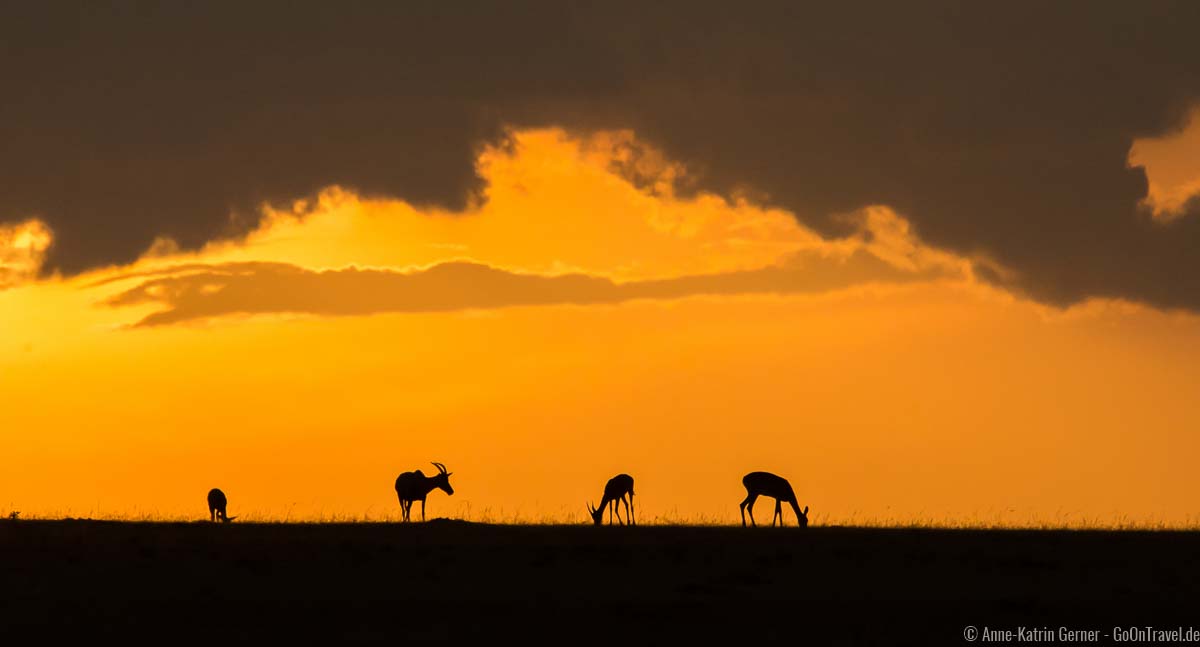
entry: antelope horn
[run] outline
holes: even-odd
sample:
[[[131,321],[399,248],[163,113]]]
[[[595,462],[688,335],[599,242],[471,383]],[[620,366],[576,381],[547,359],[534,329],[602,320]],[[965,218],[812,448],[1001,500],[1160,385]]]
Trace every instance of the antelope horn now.
[[[438,469],[440,473],[444,474],[448,472],[446,468],[443,464],[436,462],[432,462],[433,465]]]

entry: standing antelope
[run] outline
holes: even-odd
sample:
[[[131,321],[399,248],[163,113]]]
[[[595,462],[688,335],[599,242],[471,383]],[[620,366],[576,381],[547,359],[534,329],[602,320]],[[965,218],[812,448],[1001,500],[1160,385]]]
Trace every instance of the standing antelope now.
[[[632,502],[634,493],[633,488],[633,478],[627,474],[620,474],[610,479],[606,484],[600,506],[594,508],[588,501],[588,508],[595,525],[601,525],[603,513],[606,506],[610,506],[610,526],[612,522],[612,515],[615,510],[617,520],[624,526],[625,522],[621,520],[617,504],[618,500],[625,504],[629,525],[635,525],[633,513]]]
[[[747,495],[740,505],[743,526],[746,526],[746,511],[749,507],[751,525],[755,525],[753,514],[753,506],[759,495],[771,497],[776,499],[774,515],[772,521],[773,527],[777,517],[781,526],[783,525],[782,502],[790,503],[796,514],[799,527],[806,527],[808,523],[808,505],[801,511],[797,502],[796,496],[790,484],[786,479],[767,472],[752,472],[743,477],[742,482],[747,491]]]
[[[236,518],[227,516],[226,510],[227,506],[227,499],[225,494],[220,489],[212,488],[207,496],[207,501],[210,512],[210,517],[211,521],[215,522],[219,520],[226,523]]]
[[[439,470],[439,474],[432,477],[427,477],[420,471],[400,473],[395,482],[395,489],[402,508],[404,522],[409,521],[410,512],[413,502],[420,500],[422,504],[422,521],[425,521],[425,503],[427,495],[435,488],[439,488],[452,496],[454,492],[447,478],[451,475],[443,464],[434,462],[432,464]]]

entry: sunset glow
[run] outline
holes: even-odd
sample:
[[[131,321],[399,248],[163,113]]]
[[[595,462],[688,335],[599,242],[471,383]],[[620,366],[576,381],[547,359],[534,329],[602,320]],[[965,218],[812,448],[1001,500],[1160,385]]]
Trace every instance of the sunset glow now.
[[[484,148],[476,162],[486,185],[480,202],[462,212],[426,209],[333,186],[290,204],[267,205],[260,227],[189,253],[162,237],[134,264],[34,279],[54,232],[36,219],[0,229],[0,425],[6,460],[0,475],[0,508],[32,516],[199,518],[206,489],[220,483],[241,519],[396,519],[400,513],[391,484],[397,473],[443,462],[454,472],[456,495],[430,497],[430,514],[479,520],[580,522],[608,476],[624,471],[637,477],[639,516],[647,522],[736,522],[743,473],[765,468],[788,476],[815,523],[1197,524],[1200,319],[1123,300],[1092,299],[1065,309],[1039,304],[976,277],[1005,269],[982,256],[970,259],[926,244],[904,216],[881,204],[844,216],[856,234],[829,239],[799,224],[794,214],[753,200],[675,192],[687,169],[623,130],[581,134],[544,129],[514,131],[509,146]]]

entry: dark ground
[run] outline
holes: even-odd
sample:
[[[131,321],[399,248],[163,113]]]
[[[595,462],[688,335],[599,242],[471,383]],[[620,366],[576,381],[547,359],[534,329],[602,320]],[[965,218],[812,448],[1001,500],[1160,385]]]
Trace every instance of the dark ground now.
[[[115,636],[123,642],[174,644],[185,642],[341,644],[360,642],[413,643],[439,641],[509,643],[505,638],[572,644],[768,642],[790,644],[964,644],[963,627],[1091,627],[1109,633],[1113,626],[1200,626],[1200,532],[1003,531],[834,528],[772,528],[495,526],[442,521],[419,524],[247,524],[21,521],[0,523],[0,644],[15,638],[50,644]]]

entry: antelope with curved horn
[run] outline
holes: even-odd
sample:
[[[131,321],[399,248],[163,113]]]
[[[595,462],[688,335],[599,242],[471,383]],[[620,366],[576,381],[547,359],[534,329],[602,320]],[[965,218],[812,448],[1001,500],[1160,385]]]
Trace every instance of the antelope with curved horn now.
[[[210,512],[210,519],[214,522],[219,521],[228,523],[237,517],[228,517],[226,511],[227,505],[227,497],[219,488],[212,488],[207,496],[207,501]]]
[[[611,526],[614,510],[619,523],[626,524],[621,519],[617,502],[624,502],[629,525],[636,525],[634,520],[632,503],[634,494],[633,487],[633,478],[627,474],[620,474],[610,479],[606,484],[599,507],[593,507],[588,501],[588,509],[595,525],[601,525],[605,507],[609,506]]]
[[[783,526],[782,502],[788,502],[796,513],[799,527],[806,527],[808,523],[808,505],[801,511],[797,502],[796,496],[790,484],[786,479],[767,472],[752,472],[743,477],[742,482],[747,491],[747,495],[740,505],[743,526],[746,526],[746,510],[749,509],[751,525],[755,525],[753,514],[753,506],[756,499],[760,496],[768,496],[776,500],[772,526],[774,526],[777,518]]]
[[[415,501],[420,501],[422,505],[422,521],[425,521],[425,504],[427,495],[435,488],[440,488],[449,495],[455,494],[448,480],[450,474],[442,463],[433,462],[432,464],[439,470],[439,474],[432,477],[426,477],[421,470],[399,474],[395,482],[395,488],[403,513],[403,521],[409,521],[411,507]]]

